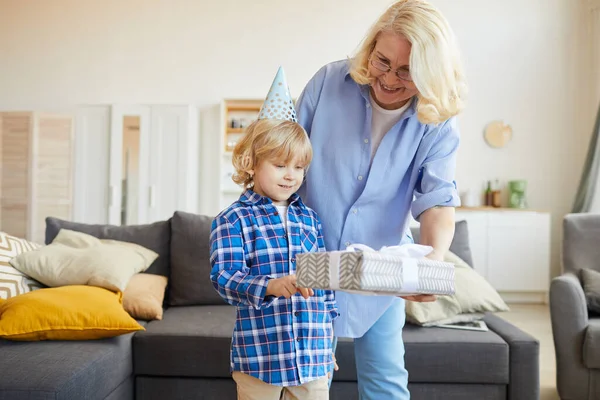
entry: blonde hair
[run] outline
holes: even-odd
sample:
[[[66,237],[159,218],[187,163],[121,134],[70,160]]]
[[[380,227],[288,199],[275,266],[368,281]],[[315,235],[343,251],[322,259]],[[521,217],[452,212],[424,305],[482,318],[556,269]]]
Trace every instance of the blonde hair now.
[[[250,171],[254,169],[261,161],[277,161],[288,162],[297,157],[306,169],[312,160],[312,147],[307,134],[300,124],[290,121],[267,119],[260,119],[249,125],[243,138],[238,142],[233,151],[232,162],[236,171],[232,178],[234,182],[247,188],[253,186],[253,177]]]
[[[458,114],[464,107],[467,87],[453,31],[439,10],[425,0],[400,0],[389,7],[369,31],[351,62],[350,71],[351,77],[359,84],[371,84],[373,79],[369,73],[369,58],[375,47],[380,33],[387,32],[403,36],[412,44],[409,66],[412,79],[418,91],[417,115],[420,122],[428,124],[438,124]]]

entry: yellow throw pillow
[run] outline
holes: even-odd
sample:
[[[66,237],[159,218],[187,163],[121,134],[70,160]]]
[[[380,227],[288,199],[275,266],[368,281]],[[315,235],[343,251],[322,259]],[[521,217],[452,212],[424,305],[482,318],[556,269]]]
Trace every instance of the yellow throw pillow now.
[[[147,321],[154,320],[161,320],[163,315],[163,303],[166,285],[167,285],[167,277],[163,276],[143,273],[140,273],[133,276],[129,282],[123,296],[123,308],[134,318]]]
[[[12,266],[23,273],[50,287],[57,287],[69,285],[86,285],[102,287],[117,292],[123,292],[127,284],[133,275],[146,270],[158,256],[158,254],[137,244],[113,240],[99,239],[85,233],[62,229],[51,244],[36,250],[20,254],[9,262]]]
[[[103,288],[88,286],[65,286],[65,287],[41,289],[0,301],[0,338],[23,341],[58,340],[81,340],[107,338],[144,329],[122,308],[122,294],[113,292]]]

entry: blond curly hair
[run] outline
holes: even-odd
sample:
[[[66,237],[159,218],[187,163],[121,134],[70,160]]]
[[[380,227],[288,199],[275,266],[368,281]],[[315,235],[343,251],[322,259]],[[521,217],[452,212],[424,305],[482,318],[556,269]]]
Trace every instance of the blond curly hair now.
[[[279,161],[288,162],[296,156],[304,166],[306,171],[312,159],[312,147],[308,135],[299,123],[289,121],[268,119],[260,119],[249,125],[243,138],[238,142],[233,151],[232,160],[235,171],[232,177],[234,182],[246,188],[253,187],[253,176],[252,172],[261,161]]]

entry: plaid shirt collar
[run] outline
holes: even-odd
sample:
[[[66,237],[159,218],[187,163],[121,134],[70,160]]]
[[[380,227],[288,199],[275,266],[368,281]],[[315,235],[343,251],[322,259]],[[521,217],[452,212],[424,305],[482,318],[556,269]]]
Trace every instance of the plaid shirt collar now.
[[[238,200],[243,204],[248,205],[260,205],[273,204],[272,200],[265,196],[259,194],[250,189],[245,189]],[[289,201],[289,205],[295,204],[299,207],[304,207],[304,204],[298,194],[296,192],[290,196]]]

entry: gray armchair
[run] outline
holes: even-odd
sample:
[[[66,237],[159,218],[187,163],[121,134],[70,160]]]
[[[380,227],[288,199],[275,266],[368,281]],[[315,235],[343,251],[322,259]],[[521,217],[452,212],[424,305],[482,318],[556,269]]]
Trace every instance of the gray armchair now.
[[[600,399],[600,316],[589,313],[579,274],[579,269],[586,268],[600,271],[600,215],[588,214],[567,214],[563,220],[562,275],[553,279],[550,288],[550,310],[556,358],[558,392],[562,400],[585,400]]]

